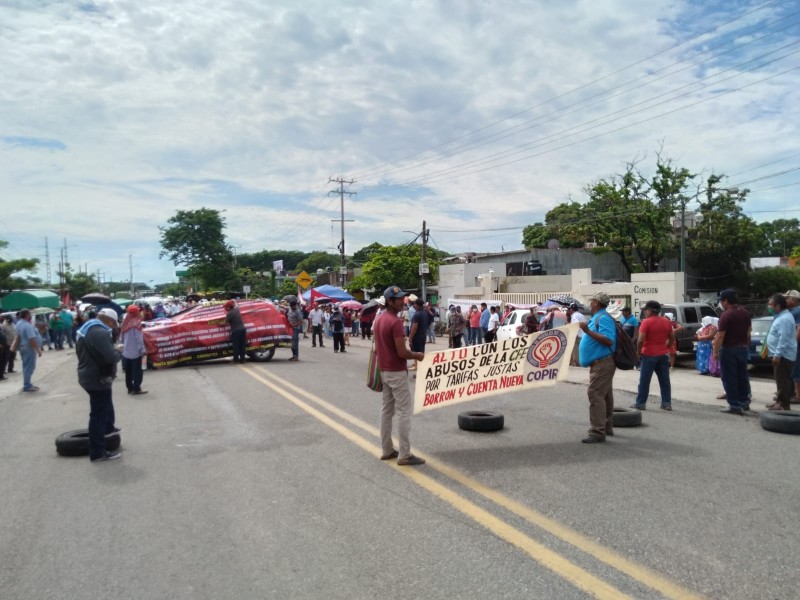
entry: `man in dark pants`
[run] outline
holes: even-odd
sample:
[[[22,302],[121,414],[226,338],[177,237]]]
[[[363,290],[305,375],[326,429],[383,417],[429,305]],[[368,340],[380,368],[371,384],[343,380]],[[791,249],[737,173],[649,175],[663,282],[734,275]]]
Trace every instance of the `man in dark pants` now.
[[[425,350],[429,320],[429,314],[424,308],[424,303],[421,298],[417,298],[413,303],[416,309],[412,319],[409,337],[409,342],[412,352],[420,352],[424,354]],[[409,370],[416,370],[416,363]]]
[[[582,443],[594,443],[605,442],[607,436],[613,436],[613,408],[614,404],[613,389],[613,379],[616,369],[613,357],[616,346],[616,330],[614,319],[605,311],[611,299],[606,293],[600,292],[591,297],[590,304],[592,316],[590,321],[578,323],[584,334],[579,345],[579,357],[581,366],[590,368],[589,383],[587,390],[590,407],[590,428],[587,437],[582,439]]]
[[[336,353],[340,352],[345,354],[344,343],[344,320],[339,308],[335,307],[333,310],[330,320],[330,325],[333,335],[333,345],[335,354]]]
[[[246,339],[246,330],[239,308],[233,300],[228,300],[224,306],[226,312],[225,321],[230,325],[231,331],[231,341],[233,348],[233,363],[245,363]]]
[[[287,317],[293,333],[291,346],[292,352],[292,356],[288,361],[299,361],[299,337],[303,330],[303,325],[304,319],[302,310],[298,306],[298,302],[295,300],[290,301],[290,308],[287,313]]]
[[[713,355],[720,363],[722,383],[727,397],[728,407],[719,411],[728,414],[742,415],[750,409],[750,383],[747,369],[751,328],[751,315],[739,305],[736,290],[727,289],[720,292],[720,304],[724,311],[719,319],[718,332],[713,341]]]
[[[120,458],[119,452],[110,452],[105,449],[105,437],[121,432],[115,426],[115,417],[112,396],[112,384],[116,374],[120,353],[113,347],[112,336],[113,332],[118,326],[117,315],[113,309],[106,308],[99,311],[96,319],[89,320],[78,330],[77,337],[76,352],[78,359],[78,383],[89,393],[90,403],[89,434],[89,457],[92,462],[112,460]]]
[[[768,406],[768,410],[790,410],[790,403],[794,390],[792,375],[797,354],[797,342],[794,318],[788,309],[787,302],[783,294],[778,293],[770,297],[768,304],[768,309],[775,317],[769,329],[766,341],[768,352],[771,359],[777,390],[776,401]]]

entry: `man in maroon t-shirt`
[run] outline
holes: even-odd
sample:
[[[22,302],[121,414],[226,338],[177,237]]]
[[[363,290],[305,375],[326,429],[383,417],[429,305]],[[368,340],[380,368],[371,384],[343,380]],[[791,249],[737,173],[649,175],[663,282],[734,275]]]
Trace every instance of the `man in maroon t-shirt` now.
[[[384,291],[386,311],[376,319],[373,330],[377,359],[383,385],[383,392],[380,427],[382,450],[381,460],[397,459],[397,465],[417,465],[424,464],[425,460],[410,453],[410,431],[411,399],[408,378],[407,360],[422,360],[425,355],[421,352],[411,352],[406,345],[404,321],[397,316],[404,308],[404,298],[407,294],[397,286],[391,286]],[[399,451],[394,449],[392,438],[392,421],[396,410],[398,414],[398,427]]]
[[[721,376],[729,407],[720,411],[724,413],[742,415],[750,409],[750,384],[747,366],[751,329],[751,315],[739,305],[736,290],[727,289],[720,292],[720,303],[724,311],[719,319],[718,332],[713,341],[713,357],[720,361]]]
[[[640,362],[640,378],[636,402],[632,407],[641,410],[645,410],[652,376],[654,371],[658,379],[661,393],[661,409],[672,412],[671,401],[671,385],[669,373],[670,365],[668,349],[675,340],[673,328],[670,320],[660,315],[661,304],[654,300],[650,300],[645,305],[644,309],[645,319],[640,323],[637,341],[637,352]]]

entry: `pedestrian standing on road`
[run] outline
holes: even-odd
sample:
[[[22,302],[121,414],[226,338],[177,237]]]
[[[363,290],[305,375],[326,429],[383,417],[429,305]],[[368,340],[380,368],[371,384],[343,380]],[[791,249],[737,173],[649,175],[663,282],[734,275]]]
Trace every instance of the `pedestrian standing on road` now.
[[[391,286],[384,291],[386,310],[374,323],[375,350],[383,384],[383,390],[380,427],[382,451],[381,461],[397,458],[397,465],[420,465],[425,463],[424,459],[411,454],[410,437],[411,398],[406,360],[423,360],[425,354],[409,350],[406,345],[404,323],[397,315],[403,310],[404,297],[408,294],[397,286]],[[399,451],[394,448],[392,439],[393,419],[396,412],[398,417]]]
[[[14,325],[13,318],[8,314],[3,320],[2,327],[9,345],[9,349],[7,357],[7,364],[6,373],[15,373],[14,367],[17,353],[16,349],[17,345],[15,341],[17,336],[16,329]]]
[[[8,361],[8,357],[10,349],[10,343],[8,340],[4,329],[0,326],[0,380],[6,380],[5,374],[6,366]]]
[[[673,336],[674,338],[668,350],[669,356],[669,367],[674,370],[678,350],[677,337]],[[669,312],[664,315],[669,321],[673,330],[673,334],[676,334],[684,329],[681,324],[677,323],[675,313]]]
[[[586,322],[585,316],[579,311],[579,307],[577,303],[571,303],[567,310],[567,316],[570,323],[577,323]],[[584,335],[583,331],[579,329],[576,341],[574,346],[570,361],[570,366],[579,366],[579,348],[581,339]]]
[[[488,331],[488,326],[491,315],[491,313],[484,301],[480,305],[481,314],[480,318],[481,338],[481,344],[488,340],[486,340],[486,335]]]
[[[424,308],[423,300],[418,298],[413,302],[415,310],[412,321],[409,338],[409,342],[412,352],[419,352],[424,354],[427,336],[428,324],[429,317],[427,312]],[[416,363],[409,370],[416,370]]]
[[[133,304],[127,307],[125,316],[120,327],[120,341],[122,345],[122,363],[125,373],[125,380],[128,394],[135,395],[147,394],[147,390],[142,390],[143,375],[142,360],[146,353],[145,349],[140,310],[137,305]]]
[[[233,349],[233,362],[242,364],[245,362],[246,340],[246,329],[239,309],[234,300],[229,300],[223,305],[226,312],[225,321],[230,326],[231,334],[231,342]]]
[[[40,388],[32,384],[32,377],[36,367],[37,357],[42,357],[41,343],[42,345],[42,339],[36,329],[31,323],[32,319],[30,310],[26,309],[22,309],[18,314],[18,320],[16,324],[16,334],[19,339],[18,344],[18,350],[22,362],[23,378],[23,391],[28,392],[37,392]]]
[[[777,390],[777,395],[774,403],[768,406],[768,410],[790,410],[790,403],[793,392],[793,384],[792,375],[797,355],[797,336],[794,318],[788,309],[786,299],[783,294],[777,293],[771,296],[768,302],[768,311],[775,317],[769,329],[766,342],[768,355],[771,359]]]
[[[342,317],[344,329],[343,336],[344,334],[344,346],[350,346],[350,335],[352,330],[353,324],[353,318],[351,310],[346,308],[342,310]]]
[[[289,361],[299,361],[299,337],[303,330],[303,311],[299,308],[297,300],[291,300],[289,304],[289,309],[287,313],[287,318],[292,329],[292,343],[291,341],[292,356]]]
[[[800,345],[800,292],[796,290],[788,290],[784,295],[786,299],[788,309],[794,318],[797,334],[796,339]],[[794,386],[794,395],[795,399],[800,399],[800,361],[796,360],[793,370],[792,375]]]
[[[99,311],[96,319],[88,320],[77,333],[76,353],[78,358],[78,382],[89,395],[90,403],[89,434],[89,457],[92,462],[120,459],[120,452],[109,452],[105,446],[105,438],[120,432],[115,426],[115,416],[112,395],[112,384],[116,374],[120,354],[114,347],[112,340],[113,331],[118,327],[117,313],[112,308],[104,308]]]
[[[720,305],[724,311],[719,319],[718,330],[713,343],[713,355],[720,363],[722,381],[727,401],[729,407],[720,411],[729,414],[742,415],[750,409],[750,382],[747,368],[751,330],[751,316],[739,303],[736,291],[732,289],[725,289],[720,294]]]
[[[607,313],[606,309],[610,301],[609,295],[603,292],[599,292],[590,299],[591,317],[588,322],[578,323],[585,335],[581,339],[579,350],[580,365],[590,369],[587,392],[589,403],[590,428],[587,437],[582,439],[582,443],[596,443],[605,442],[607,436],[613,436],[613,410],[614,406],[613,387],[613,379],[616,369],[613,357],[616,345],[616,326],[612,317]]]
[[[337,352],[345,353],[344,332],[345,331],[344,324],[344,318],[338,306],[334,308],[330,318],[330,325],[333,337],[333,345],[334,353],[339,353]]]
[[[701,329],[698,330],[694,337],[697,342],[695,366],[698,372],[705,375],[711,374],[712,360],[712,342],[717,332],[717,328],[714,323],[716,318],[711,316],[706,316],[701,319]]]
[[[495,341],[500,322],[498,311],[498,307],[492,306],[489,310],[489,318],[487,322],[487,327],[484,342],[487,343]]]
[[[637,354],[640,365],[640,376],[636,401],[631,407],[641,410],[645,410],[653,372],[657,376],[661,394],[661,409],[672,412],[669,354],[669,348],[674,339],[674,334],[671,322],[660,314],[661,307],[660,303],[654,300],[649,300],[645,305],[644,309],[645,319],[640,323],[637,342]]]
[[[314,307],[309,316],[312,328],[312,347],[316,347],[318,338],[320,347],[324,347],[323,338],[323,334],[324,312],[317,303]]]

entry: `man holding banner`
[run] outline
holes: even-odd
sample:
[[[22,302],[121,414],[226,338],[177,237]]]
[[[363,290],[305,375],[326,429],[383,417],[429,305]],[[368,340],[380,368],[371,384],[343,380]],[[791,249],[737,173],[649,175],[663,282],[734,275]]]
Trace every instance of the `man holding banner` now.
[[[375,350],[383,384],[383,391],[380,428],[382,449],[381,461],[397,458],[397,465],[420,465],[425,463],[424,459],[414,456],[410,451],[410,419],[412,407],[408,378],[407,360],[424,360],[424,353],[410,351],[407,347],[403,320],[397,317],[404,307],[404,297],[408,294],[396,286],[391,286],[384,291],[386,310],[374,323],[374,332]],[[392,422],[396,410],[398,417],[399,451],[393,448],[392,433]]]
[[[579,322],[579,327],[584,333],[579,346],[579,358],[581,366],[590,367],[589,385],[587,390],[590,406],[590,427],[588,436],[582,439],[582,443],[598,443],[606,441],[606,436],[613,436],[613,408],[614,404],[612,383],[616,368],[613,358],[616,344],[616,327],[613,318],[607,313],[606,308],[610,301],[609,295],[603,292],[599,292],[590,299],[590,305],[592,316],[588,322]]]

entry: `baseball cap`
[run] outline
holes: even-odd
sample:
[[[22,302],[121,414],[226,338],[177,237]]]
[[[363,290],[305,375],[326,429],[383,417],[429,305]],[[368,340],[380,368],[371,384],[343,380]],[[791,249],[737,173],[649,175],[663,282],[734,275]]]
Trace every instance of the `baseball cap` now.
[[[797,299],[800,299],[800,292],[796,290],[789,290],[783,294],[785,297],[789,297]]]
[[[235,307],[235,303],[233,300],[229,300],[224,303],[224,309],[226,310],[230,310]]]
[[[658,301],[652,300],[648,301],[647,301],[644,307],[646,309],[650,309],[660,313],[661,308],[661,304]]]
[[[737,294],[734,289],[726,289],[720,292],[719,299],[721,301],[725,300],[733,304],[738,303]]]
[[[396,286],[389,286],[384,292],[384,299],[391,299],[402,298],[408,295],[407,293],[403,291],[400,287]]]
[[[602,305],[607,306],[610,302],[610,297],[607,293],[603,292],[598,292],[591,297],[592,300],[596,300],[598,302]]]
[[[134,304],[132,304],[127,307],[126,311],[128,314],[137,315],[141,312],[140,311],[139,307]]]
[[[118,317],[117,312],[110,308],[103,308],[98,312],[98,316],[102,315],[115,321],[116,322],[118,321]]]

